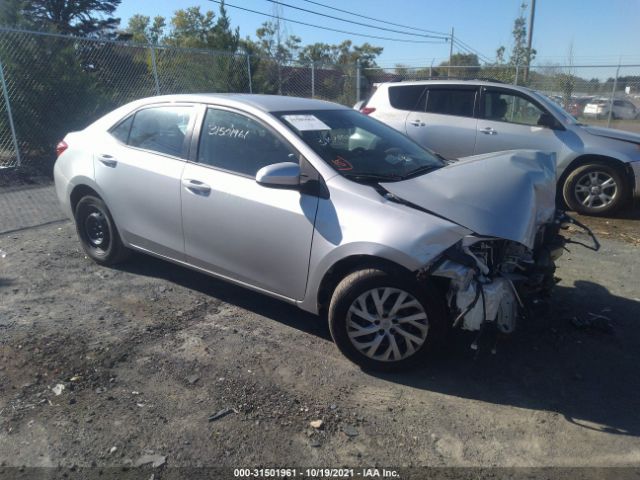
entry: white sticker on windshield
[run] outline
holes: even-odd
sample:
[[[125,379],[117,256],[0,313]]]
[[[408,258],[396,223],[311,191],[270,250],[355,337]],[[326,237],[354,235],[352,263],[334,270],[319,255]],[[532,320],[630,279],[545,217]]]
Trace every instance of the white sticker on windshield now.
[[[295,128],[300,131],[311,131],[330,130],[330,127],[313,115],[307,114],[300,114],[298,115],[284,115],[282,118],[292,125]]]

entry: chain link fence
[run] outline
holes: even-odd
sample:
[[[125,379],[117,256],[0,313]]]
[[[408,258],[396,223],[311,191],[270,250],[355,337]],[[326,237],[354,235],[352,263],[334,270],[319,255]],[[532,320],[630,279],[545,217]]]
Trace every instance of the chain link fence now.
[[[54,146],[67,132],[80,129],[109,111],[134,99],[162,94],[208,92],[242,92],[276,94],[323,99],[351,106],[369,95],[377,83],[435,78],[490,79],[512,84],[525,85],[547,95],[576,117],[590,123],[640,132],[640,65],[608,66],[536,66],[529,69],[505,65],[489,65],[469,67],[383,68],[360,69],[358,65],[313,64],[213,51],[136,44],[126,42],[72,37],[46,33],[0,28],[0,169],[22,165],[48,170],[52,163]]]
[[[50,168],[55,145],[67,132],[80,129],[111,110],[134,99],[163,94],[209,92],[251,92],[320,98],[346,104],[356,103],[356,69],[354,65],[313,65],[224,52],[137,44],[125,42],[73,37],[46,33],[0,28],[0,65],[4,74],[0,79],[0,168],[24,165],[46,170]]]

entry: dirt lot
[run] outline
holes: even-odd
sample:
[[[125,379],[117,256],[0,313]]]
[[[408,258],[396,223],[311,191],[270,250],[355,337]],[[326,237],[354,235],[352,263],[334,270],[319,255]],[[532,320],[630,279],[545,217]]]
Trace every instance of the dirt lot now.
[[[65,222],[0,236],[0,248],[9,254],[0,261],[0,466],[134,466],[153,458],[165,464],[155,471],[177,466],[385,466],[433,465],[438,466],[640,466],[640,329],[639,243],[640,223],[633,214],[628,219],[588,220],[600,234],[604,248],[596,254],[575,245],[562,259],[558,274],[562,279],[555,296],[556,311],[537,325],[523,325],[515,336],[499,345],[496,356],[485,351],[476,357],[468,348],[472,338],[459,333],[454,335],[444,357],[413,373],[378,376],[361,371],[339,354],[321,320],[277,301],[140,254],[120,269],[106,269],[91,263],[81,251],[72,224]],[[589,325],[590,313],[610,317],[612,333],[605,321]],[[208,417],[220,411],[227,414],[212,422]],[[309,426],[313,420],[323,420],[320,430]]]

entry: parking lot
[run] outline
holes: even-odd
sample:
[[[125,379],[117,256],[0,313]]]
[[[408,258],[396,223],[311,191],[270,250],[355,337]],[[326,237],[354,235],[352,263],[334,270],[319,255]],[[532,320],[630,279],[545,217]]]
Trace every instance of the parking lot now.
[[[130,467],[157,462],[159,469],[180,466],[291,466],[291,458],[304,465],[558,466],[631,466],[640,462],[639,334],[640,304],[638,252],[640,225],[636,212],[617,219],[585,219],[600,237],[603,247],[597,254],[573,244],[560,261],[554,311],[535,324],[521,324],[516,335],[498,344],[496,355],[468,349],[473,337],[453,332],[442,356],[412,373],[379,375],[363,372],[337,352],[324,322],[295,308],[247,290],[139,254],[116,270],[100,267],[89,260],[79,246],[73,225],[69,221],[33,222],[0,235],[0,248],[8,254],[0,260],[0,458],[2,466]]]

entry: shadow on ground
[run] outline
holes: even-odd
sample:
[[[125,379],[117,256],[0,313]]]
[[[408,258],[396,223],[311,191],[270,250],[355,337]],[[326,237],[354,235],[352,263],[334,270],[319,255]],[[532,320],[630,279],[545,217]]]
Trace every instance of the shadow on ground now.
[[[423,368],[405,374],[370,374],[388,382],[464,398],[534,410],[544,410],[560,413],[569,421],[588,429],[624,435],[640,436],[640,376],[637,369],[640,364],[640,333],[637,326],[640,315],[640,302],[613,295],[603,286],[590,282],[580,281],[572,286],[559,286],[554,294],[555,313],[535,325],[521,325],[517,334],[500,342],[495,356],[486,350],[477,354],[468,349],[474,335],[457,331],[451,335],[443,355],[433,360]],[[151,257],[136,255],[135,260],[120,268],[135,274],[162,278],[250,311],[329,341],[330,337],[326,322],[295,307],[248,290]],[[577,329],[570,321],[570,317],[589,318],[589,312],[610,316],[614,331],[608,334],[592,328]]]

